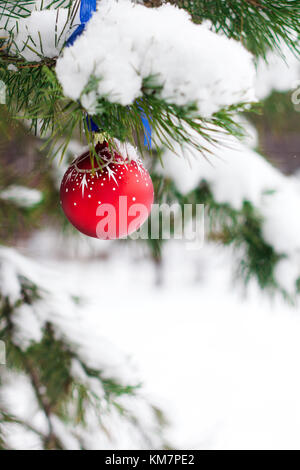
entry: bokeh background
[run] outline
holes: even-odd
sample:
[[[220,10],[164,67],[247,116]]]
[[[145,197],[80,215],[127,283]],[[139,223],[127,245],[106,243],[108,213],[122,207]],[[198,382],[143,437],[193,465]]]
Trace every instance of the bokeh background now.
[[[193,449],[300,448],[300,380],[298,372],[300,357],[300,315],[295,286],[299,273],[298,251],[300,208],[300,141],[299,124],[300,102],[300,65],[291,52],[286,49],[286,59],[271,53],[267,63],[257,62],[257,96],[262,102],[259,113],[239,117],[247,133],[239,152],[239,169],[232,172],[230,166],[217,177],[226,180],[224,191],[241,192],[239,188],[251,183],[250,194],[271,190],[283,176],[290,189],[274,214],[277,203],[272,206],[273,223],[271,229],[275,247],[293,245],[269,283],[262,274],[275,255],[273,249],[252,257],[251,276],[243,276],[241,266],[248,256],[241,244],[231,245],[221,229],[208,232],[204,246],[199,250],[188,250],[184,241],[171,240],[163,243],[142,241],[103,241],[89,239],[79,234],[68,224],[59,206],[59,187],[62,176],[72,158],[81,153],[82,145],[75,140],[71,142],[63,162],[48,157],[42,140],[28,132],[27,122],[11,123],[3,103],[0,107],[0,275],[2,340],[6,343],[9,327],[14,328],[14,343],[20,348],[14,351],[7,342],[7,365],[0,365],[0,438],[3,448],[20,449],[59,448],[121,449],[160,448]],[[164,168],[153,171],[157,196],[161,184],[174,184],[183,195],[197,188],[207,172],[200,154],[190,166],[185,161],[173,165],[177,157],[167,154]],[[67,354],[68,366],[81,385],[74,390],[70,404],[68,371],[59,369]],[[209,173],[218,172],[220,157],[210,155]],[[263,166],[252,164],[250,150],[260,157]],[[9,325],[6,309],[14,312],[13,325]],[[26,368],[19,357],[28,350]],[[76,404],[76,419],[67,419]],[[153,161],[146,157],[146,165],[153,170]],[[95,404],[92,397],[98,393],[102,398]],[[44,369],[50,373],[45,378],[40,371]],[[223,159],[230,158],[230,147]],[[88,370],[83,368],[84,361],[90,365]],[[95,378],[101,371],[100,384]]]

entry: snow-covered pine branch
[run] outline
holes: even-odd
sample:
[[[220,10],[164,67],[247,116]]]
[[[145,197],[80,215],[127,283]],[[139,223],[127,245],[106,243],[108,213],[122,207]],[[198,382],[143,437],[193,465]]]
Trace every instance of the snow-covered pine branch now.
[[[274,252],[275,259],[272,276],[275,285],[294,299],[297,293],[300,276],[300,220],[296,215],[300,206],[300,184],[298,179],[293,176],[285,176],[273,166],[260,154],[254,150],[257,143],[250,126],[246,122],[245,127],[250,130],[247,139],[244,143],[233,137],[223,137],[222,142],[218,145],[206,143],[203,155],[207,158],[199,158],[192,147],[188,145],[181,147],[174,143],[174,152],[168,149],[163,154],[164,167],[157,165],[157,172],[172,181],[181,195],[186,196],[199,187],[200,183],[207,183],[217,205],[222,206],[241,214],[245,203],[250,204],[261,219],[261,236],[266,246],[270,246]],[[231,224],[229,218],[224,227],[230,230]],[[243,262],[245,265],[247,256],[243,251]],[[212,221],[212,215],[208,212],[207,217]],[[194,135],[196,139],[201,140],[200,136]],[[210,156],[212,152],[214,156],[213,162]],[[209,227],[206,235],[209,237]]]
[[[188,13],[170,5],[165,5],[157,10],[134,4],[130,0],[112,1],[102,0],[82,36],[78,38],[73,46],[64,50],[62,57],[58,59],[56,71],[66,96],[74,100],[81,99],[90,114],[96,114],[97,99],[104,98],[111,102],[127,106],[143,95],[145,80],[154,89],[159,97],[167,102],[182,106],[197,102],[199,114],[207,116],[226,106],[254,100],[253,86],[254,68],[251,55],[237,42],[210,32],[207,27],[193,24]],[[76,21],[68,8],[55,8],[33,11],[29,17],[9,21],[10,27],[2,18],[2,27],[13,35],[9,53],[19,55],[29,62],[40,61],[44,58],[59,57],[63,46],[73,30]],[[97,85],[93,90],[85,91],[90,79],[94,79]]]
[[[92,77],[96,82],[96,87],[89,91],[90,105],[88,111],[92,114],[96,113],[95,102],[101,97],[124,106],[132,103],[143,95],[144,82],[150,79],[157,96],[167,102],[182,106],[197,102],[198,112],[203,116],[209,116],[223,107],[253,100],[254,96],[252,87],[255,73],[251,55],[237,42],[210,32],[206,27],[193,24],[188,13],[170,5],[165,5],[158,9],[149,9],[141,5],[133,4],[130,0],[112,1],[102,0],[83,34],[72,47],[65,49],[56,66],[56,72],[65,94],[74,100],[80,99],[87,101],[86,88]]]
[[[113,445],[146,447],[150,444],[158,448],[164,444],[155,409],[148,403],[139,387],[140,379],[127,357],[107,340],[100,336],[101,327],[88,313],[87,301],[78,301],[75,290],[62,281],[63,274],[41,266],[22,256],[12,249],[0,247],[0,339],[5,340],[7,347],[7,367],[1,366],[0,415],[0,434],[9,448],[22,449],[25,440],[28,447],[37,449],[58,448],[69,450],[108,448]]]
[[[3,16],[0,20],[0,27],[3,37],[6,37],[9,44],[9,54],[23,59],[29,62],[38,62],[44,59],[58,57],[67,39],[74,29],[74,19],[71,8],[61,8],[57,9],[51,8],[52,9],[37,10],[30,12],[32,13],[24,18],[13,19],[15,18],[8,19]]]
[[[22,208],[30,208],[35,206],[41,202],[43,197],[42,193],[38,190],[16,185],[9,185],[6,189],[0,190],[0,200],[9,201],[18,206]]]

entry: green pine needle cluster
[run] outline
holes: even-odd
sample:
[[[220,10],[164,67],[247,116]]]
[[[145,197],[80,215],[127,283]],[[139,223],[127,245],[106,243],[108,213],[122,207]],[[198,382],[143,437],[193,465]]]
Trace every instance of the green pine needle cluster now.
[[[86,111],[77,103],[65,98],[55,75],[55,59],[43,59],[39,62],[31,63],[25,61],[20,53],[16,55],[10,55],[9,43],[3,39],[0,42],[0,79],[7,85],[7,108],[12,118],[19,119],[24,118],[30,121],[33,129],[43,135],[51,135],[52,146],[56,146],[58,140],[65,137],[66,147],[58,150],[63,154],[71,138],[75,135],[87,138],[88,143],[94,141],[85,124]],[[158,147],[162,145],[171,146],[174,141],[182,145],[188,141],[199,151],[205,150],[191,136],[189,129],[196,131],[207,141],[213,140],[211,126],[236,136],[240,136],[241,130],[234,122],[236,112],[246,110],[249,106],[242,103],[238,106],[225,108],[208,119],[199,116],[193,103],[184,107],[172,105],[160,99],[152,77],[148,77],[144,82],[142,99],[127,107],[112,103],[104,98],[97,103],[97,114],[94,119],[103,132],[122,141],[128,140],[144,148],[138,138],[143,130],[140,114],[141,104],[145,113],[152,123],[155,137],[154,146]],[[265,56],[268,49],[280,47],[280,41],[285,41],[293,50],[298,51],[297,37],[299,30],[300,5],[298,1],[245,0],[234,1],[170,0],[174,3],[190,12],[195,22],[201,22],[207,18],[213,23],[216,30],[242,42],[257,55]],[[16,19],[28,16],[33,2],[18,0],[14,2],[0,1],[0,19],[4,17]],[[69,16],[73,18],[80,5],[79,1],[54,0],[41,5],[45,8],[68,8],[70,12]],[[84,92],[91,91],[98,85],[92,77]],[[153,0],[144,3],[149,6],[157,6],[163,2]],[[13,34],[7,31],[10,36],[13,44]],[[8,65],[13,65],[17,68],[13,70]],[[35,50],[33,42],[30,47]],[[88,135],[84,137],[86,130]]]
[[[35,63],[28,63],[22,58],[22,54],[11,55],[9,44],[3,37],[0,41],[0,78],[7,86],[7,108],[11,116],[16,119],[25,118],[31,122],[32,128],[45,135],[50,134],[53,146],[62,137],[66,139],[66,146],[74,134],[84,136],[86,111],[77,103],[65,98],[54,71],[56,61],[45,59]],[[233,120],[236,112],[246,110],[249,106],[242,103],[234,108],[228,107],[217,113],[210,120],[198,115],[194,103],[184,107],[171,105],[158,97],[153,77],[149,77],[144,83],[142,99],[128,107],[110,103],[105,97],[97,103],[97,114],[94,120],[102,130],[113,138],[135,142],[142,149],[142,145],[137,138],[143,130],[140,115],[141,103],[145,113],[152,123],[155,137],[154,145],[158,147],[162,144],[170,147],[172,140],[182,145],[188,141],[198,150],[204,150],[191,136],[188,129],[193,129],[208,141],[212,140],[210,129],[212,125],[237,137],[241,131]],[[210,20],[214,26],[215,30],[242,42],[257,55],[265,57],[268,50],[276,48],[280,49],[282,40],[296,52],[300,52],[298,46],[300,6],[297,0],[288,1],[254,0],[205,0],[170,0],[170,2],[190,12],[195,22],[200,23],[205,20]],[[16,0],[16,1],[0,1],[0,18],[19,19],[29,15],[33,1]],[[79,1],[55,0],[41,4],[42,8],[68,8],[70,12],[69,17],[73,18],[80,5]],[[144,0],[147,6],[158,6],[162,4],[161,0]],[[92,77],[85,91],[92,91],[97,85]],[[88,130],[87,141],[93,142],[91,134]],[[6,31],[10,36],[13,44],[13,33]],[[17,70],[11,70],[10,65],[14,65]],[[30,44],[31,49],[35,50],[34,44]]]
[[[3,37],[0,41],[0,79],[7,85],[7,108],[12,118],[17,119],[25,119],[31,122],[31,127],[41,135],[50,135],[50,145],[56,146],[57,142],[63,137],[66,143],[65,148],[60,149],[63,155],[70,139],[75,135],[92,143],[93,138],[85,123],[86,111],[77,103],[65,98],[55,75],[55,59],[42,58],[40,62],[27,62],[22,56],[22,51],[14,55],[10,53],[10,45],[14,44],[13,31],[8,30],[13,26],[9,26],[6,32],[10,37],[9,41]],[[97,114],[93,119],[102,131],[109,135],[122,141],[128,140],[137,144],[141,151],[143,147],[138,137],[143,131],[143,127],[140,117],[141,107],[152,124],[154,137],[154,146],[158,147],[162,145],[172,146],[171,142],[176,142],[181,145],[188,142],[201,152],[205,148],[193,139],[188,129],[195,131],[208,141],[214,140],[211,130],[213,127],[237,136],[241,134],[241,129],[234,123],[234,117],[237,112],[249,109],[249,104],[242,103],[238,106],[225,108],[208,119],[199,116],[195,104],[191,103],[187,106],[181,107],[170,104],[160,99],[154,77],[149,77],[143,83],[143,97],[131,105],[126,107],[112,103],[104,98],[97,102]],[[0,20],[3,16],[11,19],[27,17],[32,2],[17,1],[12,8],[10,2],[0,2]],[[55,0],[44,5],[48,8],[53,7],[58,8],[62,6],[69,9],[69,17],[73,18],[80,5],[79,1],[61,1]],[[92,91],[98,84],[92,77],[84,92]],[[39,46],[32,41],[27,45],[39,55]]]
[[[234,270],[236,279],[247,285],[251,280],[255,280],[262,290],[272,295],[279,293],[290,303],[295,303],[295,298],[282,287],[277,281],[274,274],[278,262],[287,256],[283,253],[277,253],[272,246],[265,241],[262,229],[263,219],[258,210],[248,201],[244,201],[243,206],[240,210],[234,209],[228,204],[216,202],[209,184],[204,180],[200,182],[196,189],[187,194],[183,195],[177,188],[174,181],[153,173],[152,177],[154,184],[156,196],[158,203],[178,204],[183,209],[185,204],[192,204],[194,208],[198,204],[204,204],[206,212],[205,236],[208,241],[233,248],[236,254],[236,261]],[[147,241],[155,259],[159,261],[163,258],[163,247],[165,242],[161,232],[159,240],[153,240],[149,237]],[[174,233],[176,214],[171,221],[171,233]],[[151,234],[151,223],[148,229]],[[295,284],[295,295],[298,289]]]
[[[43,299],[44,293],[40,288],[25,277],[20,277],[21,289],[21,295],[17,302],[13,304],[7,298],[0,295],[0,340],[5,341],[7,351],[6,364],[5,368],[17,373],[25,373],[29,379],[39,407],[43,414],[48,426],[48,432],[42,432],[32,424],[16,417],[6,409],[4,403],[0,404],[0,450],[7,450],[4,428],[8,424],[18,425],[39,437],[45,450],[64,450],[64,445],[56,433],[52,423],[53,416],[65,424],[79,442],[83,451],[86,447],[76,432],[76,425],[85,427],[87,415],[92,406],[99,422],[99,428],[103,428],[103,433],[107,432],[102,422],[102,414],[112,408],[125,417],[138,428],[140,424],[138,420],[125,409],[119,398],[125,395],[134,396],[140,385],[123,385],[116,380],[108,377],[100,370],[92,369],[81,360],[75,349],[62,339],[58,339],[55,327],[49,321],[45,326],[42,341],[34,342],[25,350],[20,348],[15,338],[16,327],[14,321],[18,307],[25,305],[33,307],[35,303]],[[73,377],[71,370],[71,365],[74,360],[78,362],[87,377],[99,382],[104,395],[98,396],[81,381]],[[3,384],[0,373],[0,389]]]

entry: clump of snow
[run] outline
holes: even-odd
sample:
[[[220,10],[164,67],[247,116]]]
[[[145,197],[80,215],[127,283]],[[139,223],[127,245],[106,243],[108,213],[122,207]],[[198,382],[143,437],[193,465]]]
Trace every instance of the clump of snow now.
[[[299,86],[300,82],[300,65],[299,58],[290,49],[287,45],[283,44],[281,46],[281,55],[277,52],[269,52],[267,55],[267,61],[260,59],[257,66],[256,89],[257,97],[261,100],[266,98],[270,95],[272,91],[285,92],[289,91]]]
[[[20,282],[18,278],[18,273],[15,265],[11,263],[9,259],[2,259],[0,266],[0,277],[1,295],[4,299],[8,299],[11,305],[14,305],[19,299],[21,295],[21,287]]]
[[[5,104],[6,102],[6,85],[1,79],[0,81],[0,104]]]
[[[83,234],[75,233],[72,236],[63,232],[59,233],[53,229],[47,228],[35,232],[27,242],[27,248],[28,252],[36,256],[43,257],[47,255],[47,251],[54,253],[59,257],[67,257],[79,259],[94,259],[94,257],[104,258],[106,257],[111,246],[114,242],[112,241],[100,240],[84,236]],[[61,184],[61,178],[58,183]]]
[[[17,72],[18,70],[18,68],[13,64],[9,64],[7,68],[9,70],[13,72]]]
[[[106,97],[109,101],[127,105],[133,103],[142,93],[143,80],[150,77],[160,87],[159,96],[168,102],[183,106],[195,101],[201,114],[207,116],[225,106],[255,99],[252,87],[255,73],[251,55],[239,43],[216,34],[203,27],[192,22],[187,12],[174,6],[166,5],[156,9],[150,9],[127,0],[104,0],[99,3],[97,11],[90,20],[84,33],[75,42],[73,46],[65,49],[61,58],[57,60],[56,72],[66,95],[75,100],[80,98],[90,111],[95,112],[93,101],[96,94],[85,94],[84,89],[92,76],[100,80],[95,91],[98,97]]]
[[[89,115],[93,116],[93,115],[97,114],[97,94],[95,91],[91,91],[91,92],[84,94],[81,99],[81,103]]]
[[[33,11],[30,16],[16,21],[11,20],[6,26],[6,21],[2,18],[1,27],[13,35],[13,41],[10,48],[10,53],[22,56],[26,61],[40,62],[44,57],[49,58],[57,57],[60,53],[63,46],[67,38],[70,34],[70,23],[69,10],[61,8],[57,10],[53,9],[38,11]]]
[[[59,436],[67,449],[79,449],[82,442],[87,449],[114,448],[115,444],[124,448],[146,448],[149,444],[154,448],[161,448],[162,441],[155,411],[140,390],[125,397],[114,397],[115,404],[126,411],[122,415],[115,406],[110,406],[106,399],[101,381],[88,377],[81,364],[93,370],[98,370],[103,378],[112,380],[123,386],[140,384],[140,377],[134,364],[122,351],[100,335],[101,327],[99,316],[91,317],[88,312],[91,308],[90,303],[83,299],[79,302],[74,300],[78,293],[78,283],[72,280],[62,264],[59,269],[42,266],[22,256],[12,249],[0,247],[0,299],[6,298],[14,311],[9,315],[13,329],[12,342],[25,351],[32,345],[40,342],[44,333],[46,324],[50,323],[56,338],[63,341],[74,355],[71,371],[75,383],[88,387],[91,396],[85,407],[86,418],[84,426],[61,422],[54,413],[45,420],[45,415],[32,396],[34,392],[31,381],[21,373],[12,373],[8,370],[1,370],[0,402],[6,411],[44,435],[49,432],[47,420],[51,422],[54,432]],[[1,428],[7,443],[17,451],[24,446],[42,448],[42,443],[36,440],[36,435],[23,426],[4,424]],[[30,305],[24,304],[21,288],[22,278],[37,286],[40,298],[33,301]],[[70,402],[69,409],[70,415],[75,412]],[[87,289],[85,297],[91,297]]]
[[[13,413],[29,424],[31,421],[33,416],[39,415],[39,423],[38,428],[41,432],[47,430],[46,420],[41,411],[30,382],[30,378],[21,373],[16,373],[10,370],[7,370],[5,383],[2,384],[1,391],[1,400],[2,406],[6,407],[12,410]],[[22,391],[23,396],[28,398],[28,401],[20,399],[20,391]],[[2,369],[3,375],[5,375]]]
[[[13,337],[15,344],[18,344],[21,349],[25,351],[30,347],[32,343],[38,343],[42,340],[43,334],[43,325],[38,315],[34,308],[30,305],[23,304],[15,309],[13,321],[14,325],[14,332]]]
[[[249,201],[259,212],[262,216],[262,234],[266,242],[271,245],[278,254],[285,255],[289,261],[297,264],[298,274],[294,274],[289,277],[293,282],[288,290],[295,289],[295,282],[300,272],[300,217],[297,217],[300,205],[300,188],[296,177],[283,175],[259,154],[235,138],[223,136],[222,145],[205,144],[207,151],[204,151],[204,155],[196,154],[194,149],[187,145],[181,149],[178,144],[174,144],[174,151],[166,150],[163,156],[163,167],[158,167],[158,172],[172,179],[181,193],[187,194],[198,186],[203,179],[209,184],[216,202],[221,203],[226,203],[237,210],[241,209],[245,201]],[[276,274],[278,280],[283,269],[279,269]],[[202,144],[201,137],[193,135]],[[295,267],[291,265],[292,272],[295,273]],[[287,283],[284,279],[282,284],[286,287]]]
[[[113,139],[116,146],[117,150],[120,155],[124,157],[124,160],[135,161],[141,160],[140,159],[140,157],[138,153],[137,148],[132,145],[131,143],[127,142],[122,142],[117,139]]]
[[[257,153],[246,146],[237,139],[229,136],[220,136],[220,145],[205,143],[201,136],[191,132],[192,138],[197,139],[197,143],[204,147],[203,154],[197,153],[189,144],[181,148],[177,143],[173,144],[174,152],[167,149],[163,156],[163,167],[158,167],[158,171],[167,176],[171,177],[180,191],[185,194],[195,189],[203,178],[211,184],[215,200],[220,203],[228,203],[236,209],[241,209],[244,200],[250,201],[255,205],[259,205],[263,192],[277,189],[285,178]]]
[[[0,199],[10,201],[20,207],[25,208],[29,208],[34,206],[38,204],[42,201],[43,195],[41,192],[35,189],[32,189],[21,186],[16,185],[12,185],[0,192]]]
[[[298,217],[300,202],[300,192],[299,183],[292,177],[283,177],[281,184],[273,194],[265,195],[259,207],[264,217],[263,230],[264,237],[275,249],[279,253],[283,253],[296,256],[297,252],[300,253],[300,217]]]

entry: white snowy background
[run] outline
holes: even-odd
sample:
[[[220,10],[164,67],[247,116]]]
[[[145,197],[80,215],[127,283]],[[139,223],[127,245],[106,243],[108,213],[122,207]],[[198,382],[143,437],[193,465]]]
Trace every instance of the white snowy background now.
[[[187,252],[179,242],[169,242],[163,268],[163,283],[157,288],[155,267],[135,248],[106,246],[106,242],[100,242],[102,253],[108,251],[111,256],[105,261],[97,260],[95,249],[83,241],[79,245],[75,242],[71,259],[60,260],[66,244],[58,235],[47,231],[36,236],[29,244],[20,248],[41,263],[52,276],[52,287],[60,286],[60,292],[75,292],[88,302],[81,315],[74,320],[74,309],[66,303],[59,313],[68,336],[83,343],[86,348],[91,350],[90,343],[98,339],[97,347],[92,349],[91,364],[107,363],[108,370],[113,366],[126,383],[130,378],[125,364],[118,358],[124,356],[132,363],[139,379],[143,381],[143,396],[164,411],[169,422],[166,437],[173,447],[179,449],[230,449],[300,448],[299,426],[300,422],[300,380],[298,372],[300,353],[300,320],[298,308],[289,308],[281,299],[271,303],[254,285],[245,298],[242,289],[232,282],[232,253],[208,245],[198,252]],[[139,448],[139,442],[123,427],[119,426],[112,443],[103,439],[103,433],[92,433],[88,441],[91,448]],[[12,442],[16,448],[39,445],[33,440],[25,441],[23,432],[18,438],[12,435]],[[29,399],[20,383],[17,402],[24,407]],[[146,409],[141,413],[145,424],[149,423]],[[29,418],[33,418],[36,412],[29,407]],[[112,354],[116,346],[118,352],[116,360]],[[15,380],[10,393],[16,394]],[[26,328],[26,318],[23,317],[22,330]],[[31,319],[27,318],[31,332]],[[48,288],[51,277],[47,275]],[[68,431],[63,428],[62,437]]]

